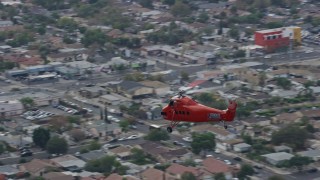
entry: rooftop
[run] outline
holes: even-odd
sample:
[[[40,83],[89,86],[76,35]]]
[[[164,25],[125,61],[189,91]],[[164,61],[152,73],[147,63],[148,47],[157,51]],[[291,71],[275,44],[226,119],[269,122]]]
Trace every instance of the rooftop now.
[[[77,158],[71,155],[66,155],[58,157],[51,159],[51,161],[52,161],[56,164],[63,167],[67,167],[76,166],[81,168],[85,166],[85,162],[84,161]]]
[[[262,155],[262,156],[272,160],[277,161],[287,160],[295,156],[289,153],[283,152],[279,152],[277,153],[273,153]]]
[[[209,171],[211,173],[219,173],[223,172],[221,173],[229,172],[230,170],[230,166],[229,166],[225,163],[212,157],[210,157],[206,158],[203,162],[203,165],[207,171]]]

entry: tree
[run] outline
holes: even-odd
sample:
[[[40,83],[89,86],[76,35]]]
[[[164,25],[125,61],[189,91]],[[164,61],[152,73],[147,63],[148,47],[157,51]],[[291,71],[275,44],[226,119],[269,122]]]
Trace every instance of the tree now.
[[[166,4],[170,6],[174,5],[176,1],[174,0],[162,0],[162,3]]]
[[[291,85],[291,81],[286,78],[280,77],[275,79],[278,86],[282,87],[284,89],[289,90],[290,89],[292,84]]]
[[[63,154],[67,152],[68,150],[68,146],[67,141],[63,138],[57,137],[59,136],[55,136],[51,138],[47,143],[46,150],[47,148],[48,153],[53,154]]]
[[[46,28],[44,26],[40,26],[37,30],[37,31],[40,35],[44,35],[46,32]]]
[[[138,2],[141,6],[146,8],[153,9],[153,7],[152,0],[138,0]]]
[[[74,129],[70,131],[70,133],[71,137],[75,140],[73,141],[79,142],[85,139],[86,137],[85,133],[80,129]]]
[[[254,170],[251,165],[245,164],[244,163],[241,167],[239,172],[238,173],[238,178],[243,179],[245,179],[249,174],[249,176],[254,174]]]
[[[299,168],[300,167],[305,166],[303,165],[307,165],[313,161],[308,157],[300,156],[295,156],[293,157],[289,160],[289,162],[291,166],[295,166]]]
[[[231,28],[231,30],[229,32],[230,37],[232,37],[234,39],[239,39],[239,30],[236,28]]]
[[[268,180],[285,180],[285,178],[279,175],[274,175],[270,177],[269,176]]]
[[[214,179],[217,180],[226,180],[224,173],[218,173],[214,175]]]
[[[210,133],[193,133],[192,136],[193,141],[191,142],[191,146],[192,150],[195,154],[199,154],[202,150],[214,150],[216,145],[215,141],[215,137],[214,134]]]
[[[163,130],[162,130],[155,129],[151,130],[145,138],[147,140],[154,141],[169,140],[170,138],[170,137],[167,132]]]
[[[183,71],[181,71],[181,75],[179,76],[181,76],[181,80],[184,81],[188,81],[189,79],[189,74],[187,72]]]
[[[50,119],[49,124],[51,125],[50,128],[50,129],[59,133],[61,133],[71,128],[71,126],[69,122],[68,121],[67,117],[63,116],[55,116]]]
[[[34,130],[32,138],[34,143],[38,146],[42,148],[45,148],[50,138],[50,133],[48,129],[45,129],[40,127]]]
[[[90,161],[86,163],[85,168],[86,171],[93,172],[107,173],[107,174],[111,173],[113,168],[119,162],[117,162],[115,157],[113,156],[104,156],[104,157],[99,159],[93,160]]]
[[[278,131],[277,131],[272,134],[271,141],[273,144],[278,145],[284,143],[290,146],[295,149],[300,149],[304,148],[305,142],[307,140],[308,136],[308,132],[303,128],[293,125],[289,125],[289,126],[284,127]]]
[[[181,180],[196,180],[196,178],[194,174],[190,172],[184,172],[181,177]]]
[[[260,87],[264,87],[265,85],[266,78],[266,74],[264,72],[260,72],[259,75],[259,80],[258,84]]]
[[[307,124],[305,128],[309,133],[313,133],[317,131],[316,130],[311,124]]]
[[[230,11],[234,16],[237,12],[237,7],[236,6],[232,6],[230,9]]]
[[[148,161],[147,162],[146,157],[143,150],[135,148],[134,147],[131,151],[132,154],[131,159],[132,157],[132,162],[139,165],[143,165],[147,163]]]
[[[287,168],[291,167],[295,167],[300,170],[302,170],[303,166],[306,165],[310,164],[312,162],[311,158],[303,156],[297,156],[297,155],[293,157],[289,160],[286,160],[282,162],[279,164],[277,165],[280,167],[287,167]]]
[[[25,97],[21,99],[20,98],[20,102],[21,102],[25,109],[28,109],[35,106],[35,103],[33,99],[29,97]]]
[[[202,23],[206,23],[209,19],[209,17],[207,13],[203,12],[198,16],[198,21]]]
[[[171,12],[174,16],[179,17],[183,17],[187,16],[191,14],[191,10],[189,6],[180,1],[176,1],[174,5],[171,8]]]
[[[81,39],[81,43],[85,45],[84,46],[88,47],[89,46],[95,43],[99,44],[100,45],[104,45],[106,43],[107,37],[100,29],[94,29],[92,30],[87,30],[85,33],[83,38]]]
[[[123,120],[119,122],[119,126],[123,129],[121,130],[127,131],[130,124],[128,120]]]
[[[196,163],[193,159],[189,158],[190,159],[186,159],[183,164],[185,166],[191,166],[195,167],[196,165]]]
[[[33,0],[33,1],[35,4],[43,6],[43,7],[48,9],[50,10],[54,10],[62,8],[64,4],[64,1],[62,0]]]
[[[0,142],[0,155],[5,152],[6,148],[5,144],[4,144]]]
[[[71,18],[63,17],[61,18],[57,21],[57,27],[70,31],[73,31],[77,29],[78,27],[78,23]]]
[[[88,146],[88,149],[91,150],[99,150],[101,148],[101,144],[96,140],[92,141],[91,142]]]
[[[245,50],[238,50],[234,53],[234,57],[237,58],[245,57],[246,53]]]

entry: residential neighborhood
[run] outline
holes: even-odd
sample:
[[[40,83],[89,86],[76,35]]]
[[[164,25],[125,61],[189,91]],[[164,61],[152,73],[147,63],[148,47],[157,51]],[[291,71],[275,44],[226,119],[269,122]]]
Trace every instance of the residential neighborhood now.
[[[316,0],[211,0],[205,1],[169,0],[2,0],[0,6],[0,179],[54,180],[58,179],[77,180],[233,180],[241,179],[264,180],[289,180],[294,179],[317,180],[320,176],[320,45],[320,3]],[[235,100],[238,104],[234,120],[230,122],[187,122],[181,121],[170,134],[167,130],[171,122],[165,119],[162,111],[179,92],[183,92],[196,103],[222,110],[227,109],[229,100]]]

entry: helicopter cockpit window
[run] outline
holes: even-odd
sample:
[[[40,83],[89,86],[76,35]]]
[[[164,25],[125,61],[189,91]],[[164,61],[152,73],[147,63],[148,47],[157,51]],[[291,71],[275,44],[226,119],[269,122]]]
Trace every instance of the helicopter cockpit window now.
[[[170,106],[174,106],[174,100],[170,100],[169,105]]]

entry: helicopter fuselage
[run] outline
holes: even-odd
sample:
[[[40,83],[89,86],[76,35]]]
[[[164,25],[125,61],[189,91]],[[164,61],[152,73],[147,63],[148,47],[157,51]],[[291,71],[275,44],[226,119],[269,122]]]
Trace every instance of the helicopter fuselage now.
[[[229,121],[233,121],[234,117],[235,117],[236,107],[236,103],[234,102],[230,102],[230,103],[227,110],[221,110],[213,108],[203,105],[188,97],[182,96],[184,97],[178,98],[173,98],[171,99],[169,104],[163,108],[161,113],[164,119],[171,121],[177,121],[196,122],[200,122]]]

